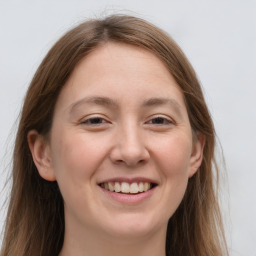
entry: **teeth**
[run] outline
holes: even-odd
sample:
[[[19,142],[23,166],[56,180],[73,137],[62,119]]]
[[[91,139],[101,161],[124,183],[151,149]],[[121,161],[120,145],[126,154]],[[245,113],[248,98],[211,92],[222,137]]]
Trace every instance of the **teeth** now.
[[[114,190],[115,192],[115,185],[111,182],[108,183],[109,190],[113,192]]]
[[[130,191],[130,187],[128,183],[124,182],[122,182],[121,185],[121,192],[124,193],[129,193]]]
[[[138,193],[139,191],[139,187],[137,183],[132,183],[130,186],[130,193]],[[141,192],[143,192],[142,190]]]
[[[140,182],[139,185],[139,192],[143,192],[144,190],[144,186],[143,182]]]
[[[150,184],[148,183],[144,183],[144,191],[146,191],[150,189]]]
[[[151,188],[151,184],[148,182],[134,182],[130,184],[126,182],[109,182],[101,184],[101,188],[102,187],[112,192],[123,193],[127,193],[136,194],[141,192],[145,192],[149,190]]]
[[[115,192],[120,192],[121,190],[121,186],[119,182],[115,182],[115,187],[114,188]]]

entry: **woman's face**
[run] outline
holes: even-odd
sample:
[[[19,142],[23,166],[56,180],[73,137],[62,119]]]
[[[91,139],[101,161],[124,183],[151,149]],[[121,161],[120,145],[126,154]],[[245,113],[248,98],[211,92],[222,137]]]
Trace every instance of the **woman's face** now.
[[[105,234],[116,237],[133,237],[158,233],[165,234],[168,220],[173,214],[182,200],[189,178],[195,173],[201,162],[202,152],[202,143],[195,139],[193,144],[192,133],[183,97],[174,79],[160,60],[150,52],[137,47],[119,43],[108,43],[93,51],[79,63],[61,92],[56,104],[50,138],[45,153],[49,161],[47,169],[58,182],[64,201],[66,228],[66,232],[79,232],[83,230],[100,235]],[[42,177],[47,178],[39,167],[39,171]]]

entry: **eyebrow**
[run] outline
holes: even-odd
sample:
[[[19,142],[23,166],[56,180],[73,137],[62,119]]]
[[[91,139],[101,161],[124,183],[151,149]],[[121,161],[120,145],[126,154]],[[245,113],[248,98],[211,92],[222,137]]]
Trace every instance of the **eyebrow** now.
[[[113,108],[117,108],[118,106],[118,104],[113,100],[107,97],[93,96],[91,97],[86,97],[74,103],[70,106],[70,113],[74,111],[75,109],[81,105],[86,104],[94,104],[109,107]]]
[[[157,106],[166,105],[171,105],[180,116],[182,116],[182,110],[181,105],[174,99],[170,98],[154,97],[156,98],[151,98],[144,101],[142,105],[145,107]]]
[[[70,108],[70,113],[74,111],[75,109],[81,105],[86,104],[94,104],[112,108],[118,108],[118,103],[114,100],[110,98],[106,97],[96,96],[92,96],[90,97],[86,97],[72,104]],[[148,107],[166,105],[171,105],[180,115],[181,113],[181,107],[179,103],[174,99],[170,98],[158,97],[153,97],[155,98],[150,98],[143,101],[142,103],[142,107]]]
[[[146,100],[144,100],[142,105],[146,107],[162,105],[166,105],[168,104],[173,105],[178,108],[180,108],[180,104],[175,100],[170,98],[151,98]]]

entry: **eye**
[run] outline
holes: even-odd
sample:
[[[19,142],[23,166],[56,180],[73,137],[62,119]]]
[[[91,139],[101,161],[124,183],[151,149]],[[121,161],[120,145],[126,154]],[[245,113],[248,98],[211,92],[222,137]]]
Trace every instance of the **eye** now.
[[[170,124],[171,122],[171,121],[165,118],[161,117],[157,117],[152,119],[149,121],[149,123],[154,124],[160,125],[165,124]]]
[[[151,119],[147,122],[148,124],[157,125],[169,125],[175,123],[170,119],[165,117],[159,116],[157,116]]]
[[[109,124],[109,123],[110,122],[105,119],[99,116],[92,116],[94,117],[89,117],[81,120],[80,123],[80,124],[85,125],[91,127],[99,127]]]

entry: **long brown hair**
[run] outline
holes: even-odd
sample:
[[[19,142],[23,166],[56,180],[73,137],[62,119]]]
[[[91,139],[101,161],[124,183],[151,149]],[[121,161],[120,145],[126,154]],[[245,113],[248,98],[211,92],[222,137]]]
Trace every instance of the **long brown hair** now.
[[[63,200],[56,182],[49,182],[40,177],[34,163],[28,146],[27,135],[30,130],[35,129],[44,137],[50,132],[54,109],[59,93],[79,61],[100,45],[110,41],[116,41],[137,46],[148,50],[161,59],[175,79],[183,93],[190,121],[193,131],[202,133],[205,137],[204,157],[201,167],[189,181],[185,195],[179,207],[169,221],[166,239],[166,255],[185,256],[222,256],[227,255],[226,245],[222,221],[217,197],[216,182],[215,178],[218,177],[218,170],[214,157],[215,135],[214,127],[201,90],[200,84],[192,67],[176,43],[163,31],[151,24],[141,19],[124,15],[113,15],[103,19],[97,19],[84,22],[68,32],[54,45],[42,62],[34,76],[26,95],[17,134],[13,158],[12,189],[6,223],[1,256],[33,256],[58,255],[62,247],[65,229]]]

